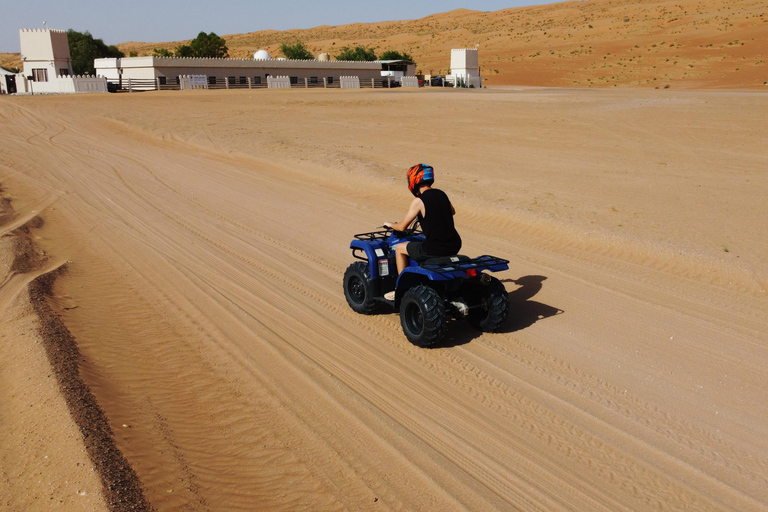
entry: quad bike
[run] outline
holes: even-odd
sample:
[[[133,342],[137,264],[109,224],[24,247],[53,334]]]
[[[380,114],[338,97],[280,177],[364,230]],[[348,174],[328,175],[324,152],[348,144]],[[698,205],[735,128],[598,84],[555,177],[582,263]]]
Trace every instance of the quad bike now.
[[[399,310],[402,328],[408,340],[418,347],[432,347],[438,344],[446,334],[447,322],[452,318],[466,318],[473,327],[486,332],[497,330],[505,321],[509,308],[508,296],[502,282],[485,272],[508,270],[508,260],[487,255],[471,258],[461,255],[449,256],[419,261],[410,259],[410,263],[398,277],[396,268],[395,246],[402,242],[426,240],[416,222],[406,232],[388,229],[355,235],[350,247],[354,257],[362,261],[353,262],[346,270],[343,283],[346,300],[353,310],[362,314],[371,314],[380,306]],[[384,295],[395,290],[394,300],[388,300]]]

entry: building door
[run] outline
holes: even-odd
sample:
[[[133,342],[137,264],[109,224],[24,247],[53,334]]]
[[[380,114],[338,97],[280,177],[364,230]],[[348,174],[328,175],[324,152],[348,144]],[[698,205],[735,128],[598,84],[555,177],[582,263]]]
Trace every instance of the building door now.
[[[17,91],[15,79],[15,75],[6,75],[6,87],[8,94],[15,94]]]

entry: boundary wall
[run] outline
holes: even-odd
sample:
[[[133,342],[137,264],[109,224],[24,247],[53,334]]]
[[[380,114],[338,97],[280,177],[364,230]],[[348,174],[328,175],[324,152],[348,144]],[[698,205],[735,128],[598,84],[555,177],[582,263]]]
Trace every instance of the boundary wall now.
[[[45,82],[29,80],[24,74],[16,74],[16,80],[17,94],[50,94],[92,92],[107,92],[107,82],[104,77],[86,76],[58,76],[51,80]]]
[[[356,76],[341,76],[340,79],[342,89],[360,89],[360,77]]]
[[[290,89],[291,87],[290,76],[269,76],[267,78],[268,88],[285,88]]]

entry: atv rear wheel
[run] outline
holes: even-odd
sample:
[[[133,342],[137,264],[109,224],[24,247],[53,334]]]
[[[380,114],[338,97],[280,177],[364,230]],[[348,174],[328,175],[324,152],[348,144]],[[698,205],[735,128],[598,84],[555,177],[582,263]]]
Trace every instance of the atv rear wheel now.
[[[509,301],[507,292],[502,283],[496,277],[491,277],[491,281],[487,286],[479,283],[472,283],[470,290],[468,294],[471,300],[468,321],[474,327],[485,332],[491,332],[500,328],[504,323],[508,314],[509,308]]]
[[[350,307],[358,313],[365,314],[370,314],[376,309],[376,303],[373,297],[373,288],[369,279],[369,268],[367,263],[362,261],[358,261],[351,264],[347,269],[344,275],[344,291],[346,299]]]
[[[446,331],[447,313],[446,306],[441,296],[432,288],[422,285],[417,285],[406,292],[401,300],[400,309],[400,316],[402,328],[408,340],[415,345],[424,348],[433,346],[441,340]]]

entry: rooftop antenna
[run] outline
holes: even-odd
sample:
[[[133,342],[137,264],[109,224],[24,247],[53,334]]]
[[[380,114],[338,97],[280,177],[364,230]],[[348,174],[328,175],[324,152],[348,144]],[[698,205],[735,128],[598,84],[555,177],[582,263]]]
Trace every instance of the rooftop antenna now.
[[[43,21],[44,29],[45,30],[47,30],[47,21]]]

